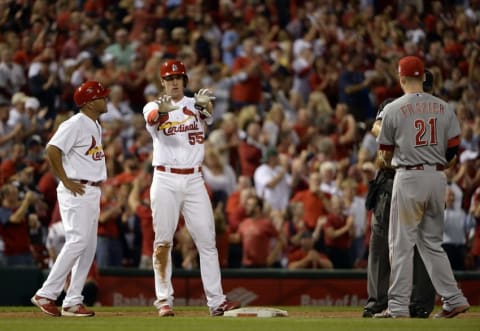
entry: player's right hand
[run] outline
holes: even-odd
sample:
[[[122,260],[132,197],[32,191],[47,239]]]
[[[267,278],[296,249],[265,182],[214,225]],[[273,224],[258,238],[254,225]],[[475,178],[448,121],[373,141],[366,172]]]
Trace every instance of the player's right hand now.
[[[178,106],[174,106],[171,102],[172,102],[171,97],[167,95],[165,95],[155,100],[154,102],[157,104],[159,113],[166,113],[170,112],[179,108]]]

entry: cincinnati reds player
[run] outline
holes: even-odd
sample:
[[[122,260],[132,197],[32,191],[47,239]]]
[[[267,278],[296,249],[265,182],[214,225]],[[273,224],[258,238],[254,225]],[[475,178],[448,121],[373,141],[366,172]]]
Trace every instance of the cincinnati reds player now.
[[[220,269],[215,240],[214,218],[211,204],[200,169],[204,158],[204,141],[205,137],[204,122],[208,124],[212,122],[211,114],[213,107],[211,102],[214,98],[210,90],[202,88],[193,98],[184,96],[184,91],[188,78],[184,64],[177,60],[168,60],[161,67],[161,82],[165,90],[165,96],[144,106],[143,111],[147,129],[153,140],[153,159],[154,173],[150,193],[153,224],[155,234],[153,259],[156,297],[154,304],[159,311],[159,316],[173,316],[173,290],[171,281],[172,267],[171,252],[173,239],[181,211],[185,219],[186,225],[196,245],[200,259],[201,278],[211,316],[220,316],[226,311],[240,307],[238,303],[227,301],[222,289]]]
[[[363,317],[372,317],[376,314],[385,310],[388,304],[388,289],[390,282],[390,268],[388,246],[388,234],[391,199],[395,170],[391,169],[379,169],[373,183],[369,185],[368,197],[369,207],[373,209],[367,271],[367,288],[368,298],[363,313]],[[415,248],[413,262],[413,287],[409,309],[411,317],[428,318],[435,306],[435,290],[417,249]],[[379,107],[376,119],[372,128],[371,132],[375,137],[379,135],[383,113],[383,107],[395,99],[385,99]],[[433,89],[434,78],[431,72],[425,69],[425,80],[423,84],[423,91],[431,93]]]
[[[388,310],[374,317],[409,317],[408,307],[412,288],[413,248],[416,245],[437,293],[442,297],[443,305],[442,310],[434,318],[450,318],[469,310],[469,304],[456,283],[448,258],[441,246],[442,242],[444,222],[444,199],[446,187],[446,176],[442,170],[454,162],[458,148],[460,131],[458,119],[447,103],[436,97],[423,92],[422,83],[424,79],[424,66],[422,60],[413,56],[408,56],[401,59],[398,66],[400,84],[405,94],[385,107],[379,139],[379,155],[384,167],[392,166],[397,169],[393,184],[389,234],[389,246],[391,266],[391,283],[388,293]]]
[[[51,270],[47,279],[30,301],[38,307],[45,313],[52,316],[78,316],[83,317],[94,316],[94,312],[85,308],[83,301],[82,290],[95,254],[97,239],[97,228],[100,209],[101,183],[107,178],[105,159],[102,144],[102,128],[97,120],[99,116],[107,111],[106,99],[110,91],[97,82],[93,81],[88,81],[79,86],[74,93],[74,101],[81,111],[64,122],[63,122],[48,143],[46,149],[47,158],[53,171],[59,180],[57,194],[61,216],[65,231],[65,237],[66,241]],[[62,307],[61,313],[55,305],[55,301],[62,292],[69,272],[71,278]]]

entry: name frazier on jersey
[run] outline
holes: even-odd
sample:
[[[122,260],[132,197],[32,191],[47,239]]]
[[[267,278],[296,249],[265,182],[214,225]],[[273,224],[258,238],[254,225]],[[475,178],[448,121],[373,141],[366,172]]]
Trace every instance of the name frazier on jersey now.
[[[415,103],[415,107],[411,104],[407,104],[403,106],[399,107],[403,115],[403,117],[405,117],[418,114],[442,114],[442,116],[445,112],[445,108],[444,105],[436,102],[417,102],[419,103]]]

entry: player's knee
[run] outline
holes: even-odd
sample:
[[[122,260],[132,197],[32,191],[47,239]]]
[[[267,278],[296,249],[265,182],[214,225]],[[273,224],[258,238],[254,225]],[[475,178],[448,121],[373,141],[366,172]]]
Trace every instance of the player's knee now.
[[[81,239],[76,240],[74,241],[68,242],[64,245],[65,249],[69,251],[69,253],[75,255],[79,255],[84,252],[87,247],[88,247],[89,243],[86,239],[81,238]]]

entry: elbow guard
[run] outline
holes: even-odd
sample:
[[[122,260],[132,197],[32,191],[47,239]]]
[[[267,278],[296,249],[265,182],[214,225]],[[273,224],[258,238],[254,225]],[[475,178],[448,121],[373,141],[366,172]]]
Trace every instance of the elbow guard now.
[[[458,152],[459,147],[458,148],[458,145],[451,147],[447,148],[446,154],[446,158],[447,162],[450,162]]]

